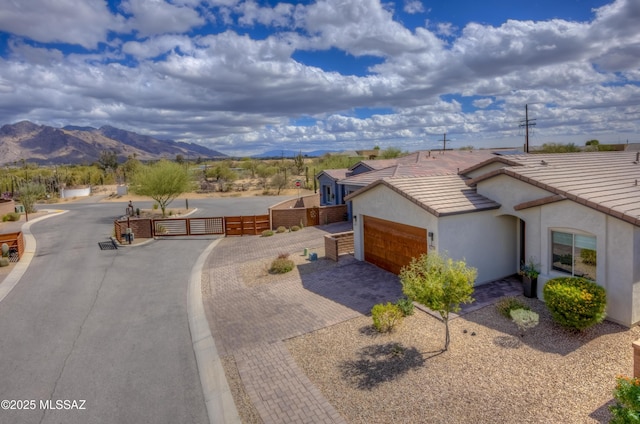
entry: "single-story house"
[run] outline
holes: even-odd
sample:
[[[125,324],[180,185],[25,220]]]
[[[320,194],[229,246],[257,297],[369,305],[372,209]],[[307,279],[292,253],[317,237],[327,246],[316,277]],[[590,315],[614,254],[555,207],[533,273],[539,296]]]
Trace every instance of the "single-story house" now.
[[[495,151],[491,150],[439,151],[431,151],[426,150],[412,153],[402,157],[393,159],[363,160],[358,162],[348,169],[325,170],[316,175],[319,182],[321,196],[320,201],[322,206],[348,204],[349,216],[351,218],[351,208],[349,203],[345,201],[345,197],[379,179],[387,177],[416,176],[431,175],[455,172],[483,161],[495,155]]]
[[[517,273],[522,261],[532,260],[540,265],[537,296],[542,299],[542,289],[545,282],[554,277],[570,275],[582,276],[597,282],[608,291],[608,319],[629,326],[640,322],[640,165],[640,152],[592,152],[557,154],[525,154],[494,157],[462,170],[457,174],[380,179],[345,198],[352,202],[355,258],[369,261],[396,273],[415,256],[433,249],[446,252],[455,259],[464,259],[478,270],[477,285]]]

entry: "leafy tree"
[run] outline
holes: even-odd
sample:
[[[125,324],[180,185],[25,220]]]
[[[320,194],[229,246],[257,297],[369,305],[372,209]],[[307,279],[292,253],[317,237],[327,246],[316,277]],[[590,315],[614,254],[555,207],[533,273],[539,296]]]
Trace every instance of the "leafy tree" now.
[[[273,167],[274,166],[269,166],[261,162],[256,169],[256,174],[260,180],[264,190],[266,190],[268,186],[269,178],[277,173],[277,168]]]
[[[133,177],[137,171],[141,168],[142,164],[135,156],[129,156],[127,160],[122,165],[120,168],[123,178],[125,182],[129,179]]]
[[[139,170],[134,177],[132,191],[137,194],[150,197],[157,202],[162,211],[162,217],[166,216],[166,209],[167,205],[181,194],[188,191],[191,187],[191,182],[187,170],[182,166],[174,162],[170,162],[166,160],[162,160],[152,165],[141,166]]]
[[[391,159],[400,157],[402,154],[402,150],[396,147],[389,147],[381,152],[380,157],[383,159]]]
[[[232,170],[227,162],[222,162],[213,167],[206,170],[205,175],[208,178],[215,178],[219,185],[219,191],[225,191],[225,183],[235,181],[238,177],[237,173]]]
[[[35,212],[34,206],[36,201],[44,197],[45,195],[45,189],[44,185],[37,183],[32,182],[28,182],[20,186],[19,191],[19,195],[20,201],[23,205],[27,213],[31,213]]]
[[[586,146],[598,146],[600,144],[599,141],[600,140],[594,139],[592,140],[590,140],[585,143]]]
[[[185,161],[184,156],[181,154],[177,154],[176,157],[176,162],[181,165],[183,165]]]
[[[449,325],[449,316],[451,312],[459,312],[461,303],[470,303],[475,300],[471,297],[474,289],[473,285],[477,275],[477,270],[471,267],[467,267],[465,261],[455,261],[445,255],[440,255],[434,251],[412,260],[410,264],[401,270],[400,277],[404,294],[412,300],[418,302],[439,313],[445,325],[445,345],[443,351],[447,350],[450,342]]]
[[[271,186],[277,188],[277,194],[279,195],[281,190],[286,187],[288,181],[287,180],[286,175],[282,173],[278,173],[272,177],[270,182]]]
[[[118,166],[118,157],[116,152],[111,150],[105,150],[101,152],[99,158],[97,162],[98,167],[105,172],[109,170],[115,171]]]
[[[250,171],[252,180],[254,178],[255,178],[256,171],[259,164],[260,163],[256,160],[251,158],[243,158],[240,166],[244,169]]]

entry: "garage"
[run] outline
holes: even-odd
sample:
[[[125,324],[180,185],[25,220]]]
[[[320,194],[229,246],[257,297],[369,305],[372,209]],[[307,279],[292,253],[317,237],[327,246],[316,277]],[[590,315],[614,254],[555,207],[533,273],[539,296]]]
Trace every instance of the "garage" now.
[[[364,215],[363,219],[364,237],[364,260],[393,273],[398,274],[403,266],[408,265],[413,257],[418,257],[427,252],[427,233],[426,229]]]

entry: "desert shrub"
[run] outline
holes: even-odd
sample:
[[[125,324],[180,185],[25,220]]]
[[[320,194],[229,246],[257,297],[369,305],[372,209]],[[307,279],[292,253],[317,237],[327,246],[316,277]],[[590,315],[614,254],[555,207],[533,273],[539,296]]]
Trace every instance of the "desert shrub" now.
[[[10,265],[10,262],[8,258],[3,257],[1,258],[0,259],[0,267],[5,267]]]
[[[275,233],[271,230],[264,230],[261,234],[262,237],[267,237],[275,235],[273,234]]]
[[[511,311],[519,309],[530,310],[529,306],[528,306],[518,299],[514,297],[505,297],[501,299],[496,303],[496,308],[500,314],[507,318],[511,318]]]
[[[157,210],[159,207],[160,206],[156,203],[154,203],[152,207],[154,209],[152,210]]]
[[[614,392],[614,396],[616,401],[616,405],[610,405],[609,409],[612,415],[610,423],[615,424],[640,423],[640,379],[623,376],[616,376],[617,383]]]
[[[292,231],[299,231],[301,228],[298,226],[293,226],[289,229]]]
[[[286,229],[287,228],[283,226],[279,226],[276,231],[278,233],[283,233],[287,231]]]
[[[20,220],[20,214],[15,212],[11,212],[3,216],[2,221],[4,222],[11,221],[16,222]]]
[[[281,253],[271,264],[269,271],[274,274],[283,274],[289,272],[295,268],[294,262],[289,258],[289,254]]]
[[[522,336],[526,330],[533,328],[537,326],[539,322],[539,315],[535,312],[528,309],[513,309],[510,311],[510,315],[513,321],[518,327]]]
[[[396,303],[396,306],[400,309],[404,317],[409,316],[414,314],[414,306],[413,301],[405,297],[402,297],[404,298],[400,298]]]
[[[604,319],[606,306],[606,292],[604,288],[591,281],[578,277],[560,277],[548,281],[544,287],[543,292],[546,305],[555,321],[565,327],[583,330],[600,322]]]
[[[388,302],[385,304],[375,304],[371,311],[373,322],[373,327],[379,332],[383,333],[390,332],[399,324],[400,324],[403,318],[403,314],[401,310],[397,305]]]

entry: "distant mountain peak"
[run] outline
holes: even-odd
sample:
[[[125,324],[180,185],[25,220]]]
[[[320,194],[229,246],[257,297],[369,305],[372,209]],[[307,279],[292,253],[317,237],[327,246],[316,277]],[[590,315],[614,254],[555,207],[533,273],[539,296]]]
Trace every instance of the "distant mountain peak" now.
[[[34,124],[28,121],[22,121],[17,123],[0,126],[0,151],[4,153],[0,159],[0,164],[13,162],[22,159],[43,164],[62,163],[92,163],[98,160],[101,152],[105,150],[115,151],[122,160],[133,154],[140,160],[154,160],[164,158],[174,159],[178,154],[187,157],[217,158],[227,156],[219,152],[200,145],[189,143],[179,143],[169,140],[161,140],[148,136],[106,125],[98,128],[69,125],[62,128]]]

